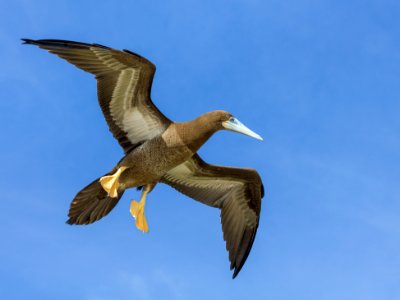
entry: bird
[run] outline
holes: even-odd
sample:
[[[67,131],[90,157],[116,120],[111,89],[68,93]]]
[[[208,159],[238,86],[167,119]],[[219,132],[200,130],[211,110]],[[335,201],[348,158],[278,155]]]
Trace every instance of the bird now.
[[[67,61],[82,70],[96,76],[98,101],[110,131],[123,149],[124,155],[111,171],[96,179],[77,193],[70,205],[67,223],[79,225],[90,224],[99,220],[105,216],[116,206],[126,189],[135,188],[142,190],[139,202],[132,200],[129,213],[134,217],[136,227],[143,232],[149,232],[145,211],[146,197],[158,183],[166,184],[187,196],[209,206],[220,209],[223,237],[225,241],[234,278],[238,275],[248,257],[254,241],[259,224],[262,199],[264,195],[264,187],[260,176],[255,169],[219,166],[206,163],[197,153],[201,146],[217,131],[226,130],[244,134],[262,141],[261,136],[249,129],[230,113],[222,110],[211,111],[203,114],[193,120],[185,122],[174,122],[165,116],[155,105],[151,99],[152,83],[156,68],[152,62],[136,53],[125,49],[119,50],[98,44],[91,44],[64,40],[48,39],[35,40],[22,38],[23,43],[37,46]]]

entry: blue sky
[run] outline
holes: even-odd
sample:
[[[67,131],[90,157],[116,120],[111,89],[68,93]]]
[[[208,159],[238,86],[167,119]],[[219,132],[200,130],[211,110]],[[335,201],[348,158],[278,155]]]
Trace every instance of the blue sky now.
[[[0,151],[2,168],[0,184],[2,195],[0,218],[2,245],[0,249],[0,299],[83,299],[87,300],[164,299],[316,299],[400,299],[400,138],[400,5],[398,1],[314,1],[310,0],[266,1],[117,1],[39,1],[1,1],[0,6],[0,54],[2,58],[0,77],[0,129],[3,142]],[[206,161],[217,164],[258,168],[266,188],[258,234],[249,258],[240,275],[232,281],[217,210],[206,207],[161,184],[150,194],[146,210],[151,233],[145,235],[136,230],[129,212],[130,200],[140,197],[136,191],[128,192],[109,216],[89,227],[67,226],[65,222],[70,201],[83,186],[107,171],[121,158],[122,151],[109,132],[97,103],[94,78],[36,47],[21,46],[19,39],[55,38],[98,43],[117,48],[126,48],[145,56],[157,65],[152,94],[154,102],[171,120],[188,120],[213,109],[226,109],[265,138],[264,142],[228,132],[217,133],[199,152]]]

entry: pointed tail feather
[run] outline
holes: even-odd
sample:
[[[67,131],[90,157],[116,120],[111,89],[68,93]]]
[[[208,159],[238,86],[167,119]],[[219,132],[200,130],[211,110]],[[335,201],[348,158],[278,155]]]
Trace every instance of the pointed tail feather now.
[[[75,224],[79,225],[86,224],[90,224],[97,221],[107,215],[115,206],[119,200],[122,196],[124,191],[118,191],[118,196],[114,198],[109,196],[107,192],[103,188],[98,178],[91,183],[80,191],[75,197],[71,203],[69,212],[68,216],[69,218],[66,223],[71,224]]]

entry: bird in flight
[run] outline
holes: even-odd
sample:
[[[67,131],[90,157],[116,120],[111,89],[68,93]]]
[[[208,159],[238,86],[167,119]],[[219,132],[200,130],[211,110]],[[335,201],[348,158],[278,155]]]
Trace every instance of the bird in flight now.
[[[35,45],[66,60],[81,69],[94,75],[97,81],[98,101],[110,130],[123,149],[125,154],[111,171],[95,180],[77,193],[70,206],[68,224],[90,224],[107,215],[116,205],[126,189],[134,187],[142,189],[140,201],[131,201],[130,211],[135,220],[136,227],[145,233],[149,230],[144,211],[147,196],[159,182],[169,185],[178,191],[206,205],[220,209],[223,235],[229,255],[234,279],[245,263],[254,241],[259,222],[261,203],[264,193],[262,181],[256,170],[212,165],[204,162],[196,152],[218,130],[228,130],[244,134],[262,141],[260,136],[249,129],[230,113],[220,110],[208,112],[191,121],[185,122],[173,122],[168,118],[155,106],[150,97],[153,78],[156,70],[155,65],[145,58],[128,50],[121,51],[97,44],[90,44],[61,40],[40,40],[22,39],[25,44]]]

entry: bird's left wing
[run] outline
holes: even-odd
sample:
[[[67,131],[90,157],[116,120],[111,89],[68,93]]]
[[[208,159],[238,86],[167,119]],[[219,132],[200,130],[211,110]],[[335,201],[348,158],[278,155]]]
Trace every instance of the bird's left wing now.
[[[257,172],[251,169],[244,169],[216,166],[205,163],[196,153],[192,158],[171,170],[162,178],[161,182],[165,183],[186,195],[207,205],[221,209],[221,220],[224,238],[226,242],[226,247],[229,252],[229,257],[231,264],[231,270],[234,269],[233,279],[238,274],[245,262],[252,247],[258,226],[261,207],[261,200],[264,194],[262,182]]]
[[[142,143],[162,133],[169,125],[171,121],[161,113],[153,103],[150,97],[152,82],[156,69],[154,64],[145,58],[128,50],[118,50],[97,44],[91,44],[61,40],[37,40],[23,39],[24,43],[35,45],[66,60],[79,68],[96,76],[98,91],[98,100],[111,132],[127,153]]]

